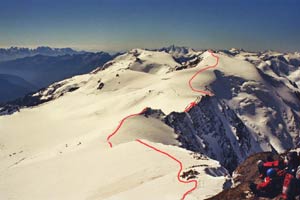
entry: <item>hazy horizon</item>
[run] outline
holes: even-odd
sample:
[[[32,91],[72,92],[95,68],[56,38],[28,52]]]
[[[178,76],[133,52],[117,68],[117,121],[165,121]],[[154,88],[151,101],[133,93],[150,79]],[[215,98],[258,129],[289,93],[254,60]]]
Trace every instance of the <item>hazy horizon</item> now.
[[[141,47],[137,47],[126,49],[117,50],[113,50],[95,49],[81,49],[76,47],[64,46],[50,46],[46,45],[28,46],[0,46],[0,49],[7,49],[16,47],[17,48],[21,48],[36,49],[37,47],[41,47],[60,48],[70,48],[74,50],[79,51],[94,52],[94,53],[103,51],[109,53],[113,54],[116,53],[125,52],[129,51],[133,49],[147,49],[151,50],[165,48],[172,46],[178,47],[191,48],[195,50],[209,50],[207,49],[216,50],[223,50],[238,49],[242,49],[246,51],[247,52],[255,52],[276,51],[284,53],[291,53],[300,52],[300,50],[291,51],[287,51],[272,49],[253,50],[249,50],[249,49],[233,47],[229,48],[195,48],[182,45],[171,44],[164,46],[160,46],[153,48]]]
[[[63,1],[29,0],[20,2],[16,0],[3,0],[0,10],[0,48],[7,48],[13,46],[33,48],[37,46],[64,47],[70,47],[78,50],[118,52],[134,48],[157,48],[173,44],[198,49],[219,49],[242,48],[249,51],[262,51],[270,49],[285,52],[300,51],[300,25],[298,8],[300,7],[300,1],[294,0],[260,0],[246,1],[230,0],[226,1],[216,0],[204,0],[200,1],[192,0],[181,1],[177,0],[167,0],[163,1],[155,0],[144,1],[140,0],[87,0],[83,2],[78,0]]]

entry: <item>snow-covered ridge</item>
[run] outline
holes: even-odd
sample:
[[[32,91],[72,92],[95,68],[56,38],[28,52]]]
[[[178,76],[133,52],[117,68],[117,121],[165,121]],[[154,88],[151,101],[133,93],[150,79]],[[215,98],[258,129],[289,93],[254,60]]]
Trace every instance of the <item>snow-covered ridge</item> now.
[[[254,53],[243,51],[231,53],[220,51],[215,54],[220,57],[219,64],[215,69],[205,71],[194,79],[193,86],[199,89],[209,90],[216,95],[212,97],[201,97],[199,103],[187,113],[183,112],[186,106],[200,95],[190,90],[188,80],[199,70],[215,63],[215,59],[206,51],[197,52],[193,55],[197,62],[185,67],[186,62],[181,62],[168,52],[134,49],[106,63],[105,67],[84,75],[76,76],[54,84],[30,97],[46,103],[31,107],[23,108],[20,101],[20,111],[13,114],[0,116],[0,149],[0,169],[2,177],[0,184],[4,185],[0,192],[8,198],[14,196],[30,199],[34,195],[39,198],[47,199],[55,191],[55,199],[131,199],[135,197],[142,199],[179,199],[184,192],[191,188],[180,184],[176,181],[177,165],[135,142],[137,138],[147,141],[181,159],[184,165],[184,172],[193,175],[200,183],[199,188],[188,196],[188,199],[204,199],[222,190],[228,183],[227,172],[220,164],[231,171],[251,153],[270,150],[279,151],[298,146],[299,140],[300,108],[299,90],[288,75],[299,70],[297,54],[285,55],[289,72],[282,71],[280,66],[271,64],[284,62],[278,58],[278,53]],[[109,149],[106,139],[124,117],[130,114],[139,112],[146,107],[151,107],[152,111],[146,115],[138,116],[128,120],[112,140],[115,145],[113,149]],[[39,184],[38,177],[43,177],[45,185]],[[29,177],[34,177],[32,182],[24,187]],[[261,67],[260,64],[269,62],[271,67]],[[77,180],[86,180],[86,185],[79,184]],[[34,192],[24,195],[24,190]]]

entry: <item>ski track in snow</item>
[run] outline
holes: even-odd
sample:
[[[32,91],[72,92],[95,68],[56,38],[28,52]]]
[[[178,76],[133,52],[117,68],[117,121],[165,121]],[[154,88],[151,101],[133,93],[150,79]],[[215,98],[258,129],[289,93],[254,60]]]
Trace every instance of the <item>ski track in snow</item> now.
[[[183,169],[183,165],[181,161],[176,158],[168,153],[161,150],[139,139],[136,139],[136,141],[145,146],[149,148],[172,159],[178,163],[180,168],[177,174],[177,177],[178,181],[185,184],[194,183],[194,187],[184,193],[181,199],[181,200],[185,199],[187,195],[196,189],[198,185],[198,181],[196,180],[192,180],[186,181],[181,179],[180,175]],[[206,95],[213,96],[213,93],[209,92],[210,91],[199,90],[195,89],[192,85],[192,80],[198,75],[202,72],[203,72],[209,69],[217,67],[217,66],[219,62],[219,57],[214,54],[211,50],[207,51],[215,58],[216,58],[216,62],[215,64],[201,69],[194,74],[191,78],[188,83],[192,91],[200,93]],[[109,145],[111,149],[113,146],[112,142],[110,140],[118,131],[126,120],[129,118],[143,114],[147,110],[146,106],[141,112],[134,114],[129,115],[122,119],[118,126],[117,127],[107,138],[107,142]],[[184,112],[187,112],[193,107],[197,104],[197,100],[192,102],[186,107]]]

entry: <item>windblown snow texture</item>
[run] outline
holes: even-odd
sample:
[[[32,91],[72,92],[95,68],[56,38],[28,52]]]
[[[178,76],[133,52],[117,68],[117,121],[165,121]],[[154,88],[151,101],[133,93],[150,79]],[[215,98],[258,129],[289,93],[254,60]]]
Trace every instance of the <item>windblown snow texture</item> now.
[[[174,47],[157,50],[134,49],[108,62],[101,68],[96,69],[90,73],[74,77],[57,82],[34,94],[2,106],[0,119],[1,163],[1,181],[9,181],[13,188],[7,185],[0,192],[7,198],[24,195],[22,183],[27,182],[27,175],[33,172],[38,176],[48,174],[43,185],[36,179],[27,185],[27,190],[34,191],[34,195],[41,198],[50,194],[49,188],[57,189],[56,198],[63,194],[64,198],[79,199],[130,199],[134,197],[154,199],[176,199],[187,189],[177,184],[175,176],[178,169],[159,156],[141,148],[133,141],[137,138],[145,140],[181,159],[184,165],[184,174],[192,170],[200,183],[205,179],[205,183],[189,196],[193,199],[204,199],[221,191],[228,182],[227,172],[222,166],[232,171],[252,153],[266,151],[282,152],[289,148],[299,147],[300,117],[300,92],[299,88],[300,58],[299,53],[260,52],[248,52],[236,49],[215,52],[220,59],[219,65],[215,69],[207,70],[196,77],[192,83],[195,88],[212,92],[214,97],[202,96],[190,90],[187,80],[199,70],[215,63],[215,59],[206,51],[198,51]],[[106,137],[116,126],[116,122],[131,113],[137,113],[146,107],[150,107],[149,113],[128,120],[113,140],[115,145],[112,151],[107,151]],[[72,167],[63,174],[51,171],[54,167],[52,163],[57,166]],[[198,104],[187,113],[183,112],[185,106],[199,98]],[[74,177],[88,180],[85,186],[75,184]],[[85,176],[86,172],[92,173],[96,176]],[[29,192],[24,199],[33,198]],[[74,191],[78,191],[78,197],[73,196]],[[25,152],[14,155],[13,152]],[[53,181],[60,184],[52,185]],[[37,185],[41,190],[36,190]]]

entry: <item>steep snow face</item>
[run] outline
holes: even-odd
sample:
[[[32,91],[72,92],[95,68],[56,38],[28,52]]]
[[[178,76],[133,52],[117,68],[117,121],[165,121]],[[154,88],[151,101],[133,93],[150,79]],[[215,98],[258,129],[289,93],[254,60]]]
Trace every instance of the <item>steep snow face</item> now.
[[[259,52],[260,53],[253,52],[251,53],[243,51],[237,51],[234,55],[234,57],[240,59],[248,61],[252,63],[261,70],[268,75],[272,76],[274,78],[284,82],[288,87],[295,86],[295,82],[299,82],[298,76],[300,68],[300,56],[298,52],[292,53],[282,53],[270,51],[264,52],[263,53]],[[299,88],[299,83],[298,85]]]
[[[241,52],[234,57],[236,58],[246,60],[256,65],[263,82],[244,81],[239,81],[237,86],[230,104],[238,111],[239,115],[243,116],[245,122],[260,136],[266,137],[272,145],[277,151],[282,151],[291,147],[299,144],[299,124],[300,98],[298,86],[291,77],[295,78],[295,74],[298,74],[300,69],[299,64],[299,55],[296,53],[290,53],[284,54],[276,52],[253,53]]]
[[[5,186],[2,193],[9,197],[24,195],[24,190],[31,191],[39,185],[40,189],[33,194],[40,198],[47,197],[51,194],[56,194],[55,199],[86,199],[131,199],[135,195],[141,195],[140,198],[161,199],[180,199],[182,194],[191,187],[187,185],[178,186],[176,175],[179,167],[171,161],[158,154],[152,155],[152,151],[136,143],[135,139],[142,139],[168,152],[181,159],[184,165],[184,172],[195,169],[198,173],[194,178],[200,182],[200,187],[187,197],[191,199],[203,199],[222,189],[226,182],[226,171],[213,158],[231,170],[251,153],[268,150],[281,151],[298,145],[299,123],[299,97],[296,96],[298,89],[270,75],[258,66],[261,54],[249,53],[253,59],[240,54],[239,51],[233,53],[221,52],[216,54],[219,58],[219,64],[216,68],[204,71],[195,78],[192,83],[193,87],[202,90],[210,90],[215,96],[200,98],[199,103],[188,112],[183,112],[186,106],[201,95],[190,90],[188,82],[195,73],[204,68],[213,65],[216,61],[209,52],[201,52],[194,58],[198,60],[193,67],[185,67],[184,63],[176,61],[172,55],[164,52],[135,49],[107,63],[104,68],[95,70],[89,74],[78,76],[56,83],[45,89],[16,103],[22,110],[11,115],[0,116],[1,147],[0,158],[1,175],[6,178],[0,180],[0,184]],[[146,107],[162,110],[128,119],[112,139],[113,149],[108,149],[107,136],[112,133],[124,117],[141,111]],[[37,179],[25,188],[21,185],[37,170],[38,175],[46,174],[45,185],[40,186]],[[210,158],[198,160],[190,155],[191,151],[204,154]],[[58,170],[59,166],[71,169],[64,173]],[[75,179],[89,183],[85,187]],[[12,113],[3,108],[2,114]],[[201,187],[201,180],[208,180]],[[74,191],[78,191],[77,197],[74,197]],[[34,107],[22,108],[27,106],[38,105]],[[39,105],[39,101],[48,103]],[[30,199],[31,192],[25,198]],[[48,188],[55,188],[55,193]]]

